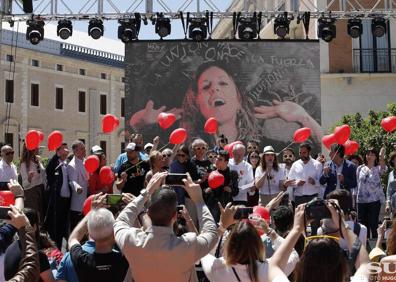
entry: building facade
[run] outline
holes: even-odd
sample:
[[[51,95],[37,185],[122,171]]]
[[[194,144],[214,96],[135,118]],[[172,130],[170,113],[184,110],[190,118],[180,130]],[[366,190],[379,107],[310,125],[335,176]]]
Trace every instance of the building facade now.
[[[124,60],[123,56],[48,39],[43,40],[39,45],[33,45],[25,39],[25,35],[3,29],[1,43],[0,102],[0,141],[12,144],[19,156],[22,148],[24,136],[28,130],[33,129],[41,130],[47,137],[54,129],[63,132],[64,141],[70,144],[76,139],[80,139],[86,143],[88,151],[93,145],[99,145],[107,152],[108,163],[114,162],[125,142],[124,129]],[[101,129],[101,121],[103,116],[108,113],[113,114],[120,118],[120,126],[116,131],[110,134],[102,134]],[[43,156],[48,156],[46,138],[43,143]]]

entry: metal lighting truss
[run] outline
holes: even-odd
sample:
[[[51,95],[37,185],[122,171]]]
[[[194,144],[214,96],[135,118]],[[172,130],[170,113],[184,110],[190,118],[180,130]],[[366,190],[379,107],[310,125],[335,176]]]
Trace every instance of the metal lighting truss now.
[[[271,19],[287,11],[298,17],[304,12],[310,11],[310,18],[317,18],[324,15],[340,19],[347,19],[356,17],[363,18],[371,18],[375,17],[392,18],[396,17],[396,0],[374,0],[369,3],[363,0],[234,0],[226,11],[221,11],[218,7],[223,0],[133,0],[129,1],[121,0],[33,0],[33,14],[22,14],[22,0],[0,0],[0,9],[3,21],[24,21],[31,19],[33,15],[45,21],[50,21],[63,19],[78,20],[88,20],[94,18],[99,18],[103,20],[115,20],[133,18],[135,13],[140,13],[143,19],[150,19],[157,12],[162,12],[165,17],[176,19],[180,18],[180,12],[190,12],[190,16],[203,16],[205,11],[211,11],[214,19],[232,18],[234,11],[250,12],[254,11],[261,12],[264,18]]]

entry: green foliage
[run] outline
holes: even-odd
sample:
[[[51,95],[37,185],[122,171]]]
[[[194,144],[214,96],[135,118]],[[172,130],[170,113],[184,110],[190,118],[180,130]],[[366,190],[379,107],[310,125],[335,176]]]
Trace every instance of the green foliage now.
[[[335,126],[346,124],[350,125],[351,131],[351,135],[350,139],[359,142],[359,149],[358,154],[364,156],[365,152],[368,148],[373,147],[379,150],[383,146],[385,146],[387,155],[386,154],[386,159],[388,158],[389,154],[393,149],[392,144],[396,142],[396,132],[388,133],[382,128],[380,124],[382,119],[392,115],[396,115],[396,103],[392,103],[387,105],[388,111],[374,112],[376,111],[370,111],[367,118],[363,119],[360,113],[352,114],[343,116],[341,120]]]

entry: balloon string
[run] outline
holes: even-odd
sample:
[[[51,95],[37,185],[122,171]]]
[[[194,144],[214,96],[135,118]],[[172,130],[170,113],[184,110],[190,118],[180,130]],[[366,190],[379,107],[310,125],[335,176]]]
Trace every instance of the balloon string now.
[[[292,142],[289,144],[284,148],[277,153],[275,154],[278,155],[283,152],[283,151],[287,149],[296,142]]]

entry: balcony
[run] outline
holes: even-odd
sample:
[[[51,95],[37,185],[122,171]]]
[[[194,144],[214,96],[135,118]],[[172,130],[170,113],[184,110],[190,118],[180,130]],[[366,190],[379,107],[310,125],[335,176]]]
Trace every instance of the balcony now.
[[[379,48],[375,49],[353,49],[353,72],[358,73],[396,73],[396,49],[386,48],[382,49]]]

